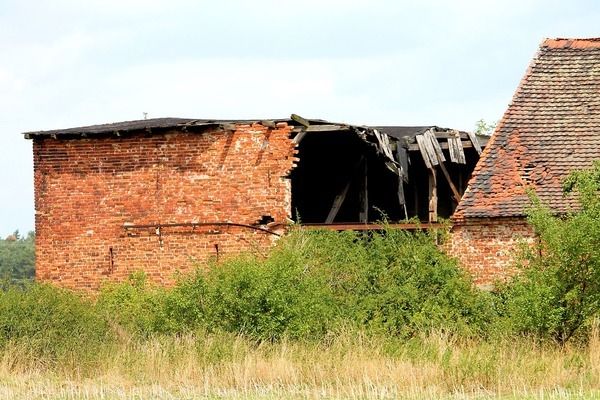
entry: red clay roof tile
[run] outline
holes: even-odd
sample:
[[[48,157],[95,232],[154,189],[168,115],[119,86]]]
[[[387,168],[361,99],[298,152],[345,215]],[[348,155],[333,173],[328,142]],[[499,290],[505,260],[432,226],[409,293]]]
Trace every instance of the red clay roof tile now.
[[[587,39],[547,39],[542,43],[538,52],[520,83],[510,104],[478,162],[468,187],[454,215],[455,220],[473,217],[505,217],[522,216],[529,203],[526,193],[528,187],[534,189],[540,198],[558,212],[564,212],[576,205],[576,199],[562,196],[561,183],[571,170],[589,167],[593,160],[600,159],[600,38]]]

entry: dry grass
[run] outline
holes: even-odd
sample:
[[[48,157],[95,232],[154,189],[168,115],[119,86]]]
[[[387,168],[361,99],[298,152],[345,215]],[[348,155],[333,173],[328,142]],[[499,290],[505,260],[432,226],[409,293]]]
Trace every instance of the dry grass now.
[[[126,340],[98,355],[98,365],[77,365],[77,359],[51,368],[29,357],[24,347],[10,346],[0,355],[0,399],[121,399],[270,398],[340,398],[363,399],[401,398],[420,399],[443,398],[600,398],[600,338],[595,330],[587,348],[540,345],[526,339],[490,343],[482,341],[462,341],[440,334],[406,342],[354,334],[340,335],[327,343],[283,342],[256,345],[240,337],[217,335],[157,338],[146,341]]]

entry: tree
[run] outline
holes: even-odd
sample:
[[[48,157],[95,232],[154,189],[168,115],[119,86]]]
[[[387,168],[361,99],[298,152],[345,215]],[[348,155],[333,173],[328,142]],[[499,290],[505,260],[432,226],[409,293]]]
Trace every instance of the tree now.
[[[491,136],[496,127],[497,123],[488,123],[483,119],[479,119],[476,123],[474,132],[478,135]]]
[[[33,279],[34,275],[35,259],[35,236],[34,232],[29,232],[24,238],[18,230],[4,239],[0,239],[0,279],[6,281],[13,282]]]

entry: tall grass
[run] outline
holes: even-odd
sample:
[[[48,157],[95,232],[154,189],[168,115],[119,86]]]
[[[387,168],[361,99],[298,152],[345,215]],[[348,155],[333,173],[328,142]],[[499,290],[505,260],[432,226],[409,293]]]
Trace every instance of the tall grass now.
[[[438,250],[435,235],[389,230],[382,233],[295,232],[280,241],[268,256],[245,255],[183,277],[170,289],[151,285],[142,274],[134,274],[129,281],[105,286],[95,301],[49,285],[37,284],[0,291],[0,398],[282,398],[414,398],[527,397],[562,398],[575,395],[600,396],[600,341],[597,324],[587,323],[577,339],[564,344],[553,341],[540,325],[528,323],[526,330],[518,319],[529,312],[533,292],[508,286],[495,293],[479,292],[456,263]]]
[[[85,370],[63,369],[18,361],[24,348],[10,346],[4,350],[0,363],[0,398],[6,398],[165,398],[197,398],[201,397],[252,398],[481,398],[504,397],[559,398],[600,395],[600,341],[596,333],[587,347],[559,347],[547,344],[541,345],[529,339],[490,342],[479,339],[462,340],[443,333],[431,333],[426,336],[403,340],[354,332],[342,332],[327,342],[309,342],[285,339],[278,342],[256,342],[242,336],[230,334],[188,334],[181,336],[165,336],[119,342],[117,346],[100,354],[98,367]]]

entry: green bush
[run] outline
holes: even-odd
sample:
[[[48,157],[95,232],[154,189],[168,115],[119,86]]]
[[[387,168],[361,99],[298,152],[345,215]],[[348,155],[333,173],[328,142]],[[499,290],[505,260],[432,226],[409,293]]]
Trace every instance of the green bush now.
[[[488,296],[475,290],[470,280],[455,262],[441,252],[436,243],[436,233],[429,235],[423,232],[411,233],[399,230],[387,229],[381,232],[364,233],[296,230],[278,242],[267,258],[248,255],[237,257],[182,278],[173,289],[163,289],[149,285],[141,274],[126,282],[109,285],[103,289],[98,301],[98,307],[106,317],[128,332],[144,335],[181,332],[199,329],[219,330],[246,335],[255,339],[270,340],[282,338],[318,338],[343,326],[408,337],[422,331],[440,330],[467,335],[483,334],[494,314]]]
[[[206,275],[207,296],[205,305],[206,319],[209,325],[231,332],[239,332],[258,339],[275,339],[285,336],[296,338],[320,336],[325,332],[333,316],[330,290],[318,275],[313,274],[308,270],[295,253],[277,248],[266,261],[251,257],[241,257],[213,267]]]
[[[10,344],[25,344],[31,355],[42,359],[56,362],[69,357],[76,357],[81,359],[92,356],[101,346],[111,339],[107,323],[95,310],[91,302],[74,293],[45,284],[30,284],[23,287],[13,287],[0,293],[0,349]]]
[[[304,262],[311,266],[329,282],[341,318],[366,328],[398,335],[410,335],[423,330],[441,329],[464,334],[481,333],[484,326],[493,314],[486,295],[475,290],[469,278],[454,261],[441,252],[436,243],[437,231],[430,234],[419,231],[413,233],[401,230],[387,229],[381,232],[373,232],[366,234],[351,232],[315,232],[304,238]],[[299,240],[292,237],[292,242]]]
[[[182,281],[174,288],[170,289],[153,285],[148,282],[145,273],[138,272],[131,275],[127,281],[119,283],[111,283],[104,286],[101,291],[96,304],[97,311],[114,324],[129,333],[146,337],[155,334],[180,333],[196,329],[203,318],[203,311],[199,311],[198,307],[203,299],[201,282],[189,279]]]
[[[506,326],[517,333],[531,334],[543,339],[551,338],[563,343],[577,336],[586,336],[585,329],[600,313],[600,162],[596,162],[591,170],[573,172],[565,182],[565,195],[575,196],[579,201],[580,206],[567,215],[558,216],[533,195],[533,205],[529,212],[529,220],[540,240],[524,255],[522,272],[509,284],[502,289],[500,295],[504,300],[504,307],[502,311]]]

